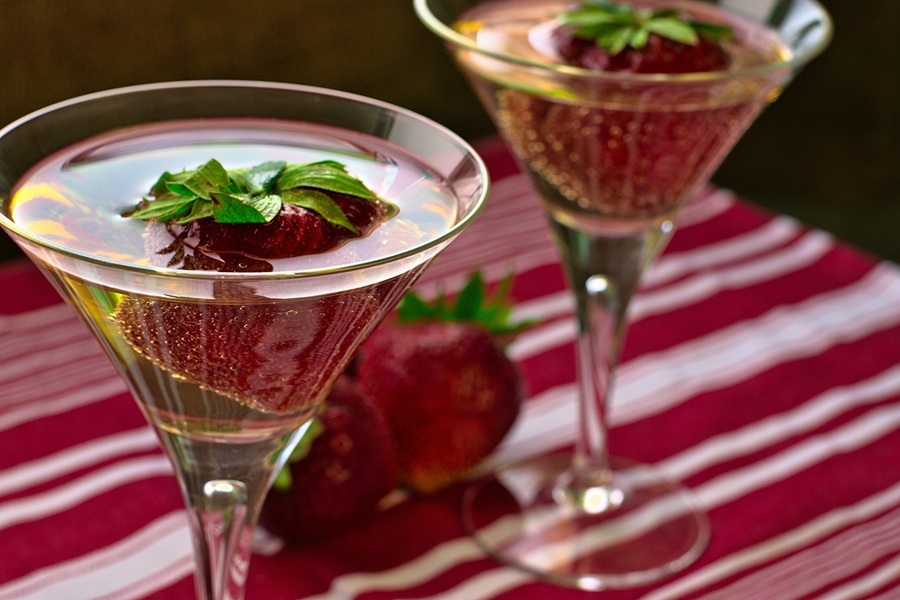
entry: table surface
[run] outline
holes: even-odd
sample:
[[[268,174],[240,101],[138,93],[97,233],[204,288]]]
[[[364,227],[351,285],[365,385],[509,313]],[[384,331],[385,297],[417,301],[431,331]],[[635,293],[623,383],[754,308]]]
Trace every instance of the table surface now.
[[[792,219],[759,211],[723,189],[708,189],[686,210],[678,231],[637,295],[610,414],[612,451],[658,465],[693,489],[711,516],[712,540],[699,562],[680,575],[646,588],[598,593],[601,598],[702,599],[900,598],[900,268],[878,261]],[[192,559],[186,517],[172,472],[124,385],[85,327],[29,263],[12,263],[0,271],[0,600],[193,598]],[[304,547],[289,547],[262,531],[256,538],[247,599],[429,598],[470,600],[504,598],[584,598],[596,595],[553,587],[486,558],[465,536],[458,517],[461,484],[429,496],[403,500],[350,532]],[[532,191],[501,146],[491,143],[481,148],[494,176],[492,195],[485,213],[429,269],[418,286],[425,295],[441,286],[453,292],[476,267],[495,282],[513,267],[519,315],[541,317],[541,324],[518,339],[509,351],[521,367],[529,394],[516,427],[492,460],[499,461],[570,449],[574,427],[573,313],[558,260]]]

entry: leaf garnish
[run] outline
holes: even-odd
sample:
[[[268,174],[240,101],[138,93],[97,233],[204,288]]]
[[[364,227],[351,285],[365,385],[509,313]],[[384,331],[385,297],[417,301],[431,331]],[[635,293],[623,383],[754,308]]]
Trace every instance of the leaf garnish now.
[[[329,223],[346,228],[355,234],[357,230],[337,204],[326,194],[320,191],[312,189],[291,189],[282,193],[283,203],[294,204],[313,211],[317,213]]]
[[[280,210],[282,202],[280,198],[272,195],[258,196],[253,196],[246,194],[239,194],[235,195],[215,193],[211,196],[212,216],[219,223],[265,223],[271,221]]]
[[[639,50],[645,47],[651,33],[687,45],[697,45],[701,36],[711,39],[722,39],[732,36],[733,30],[726,25],[689,20],[682,17],[677,10],[666,8],[651,10],[636,8],[630,5],[596,1],[583,2],[577,9],[561,13],[560,20],[563,24],[572,28],[575,37],[591,40],[612,55],[616,55],[629,47]]]
[[[284,161],[270,161],[256,166],[250,169],[245,178],[245,184],[248,190],[252,194],[261,194],[267,192],[272,189],[275,183],[287,166]]]
[[[210,218],[222,223],[268,223],[276,217],[285,203],[297,205],[317,213],[330,223],[358,233],[344,212],[327,193],[340,193],[375,202],[383,202],[360,180],[348,172],[345,166],[335,161],[323,161],[305,164],[288,164],[282,161],[269,161],[250,168],[242,167],[228,170],[214,158],[195,169],[173,174],[169,172],[163,173],[136,209],[125,215],[131,218],[185,224],[199,219]]]
[[[376,199],[375,195],[359,180],[349,175],[343,165],[334,161],[321,161],[323,162],[291,165],[285,169],[277,183],[277,189],[283,190],[301,187],[306,187],[350,195],[368,199]]]

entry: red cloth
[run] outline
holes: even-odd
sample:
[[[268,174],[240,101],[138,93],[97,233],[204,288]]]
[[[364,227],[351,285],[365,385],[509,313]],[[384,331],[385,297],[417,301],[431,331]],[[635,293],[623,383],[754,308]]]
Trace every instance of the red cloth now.
[[[681,227],[637,296],[611,414],[612,451],[661,466],[693,488],[710,511],[713,541],[696,565],[674,578],[641,589],[603,593],[612,599],[900,597],[900,328],[900,271],[895,265],[874,260],[788,218],[761,212],[724,190],[710,189],[686,211]],[[0,268],[4,301],[0,305],[0,600],[56,598],[193,598],[191,550],[179,491],[155,440],[107,359],[75,315],[31,266],[21,262]],[[260,537],[250,571],[247,598],[439,598],[492,599],[582,598],[588,594],[554,587],[494,563],[465,538],[458,515],[462,485],[426,497],[404,500],[351,532],[301,548],[282,547],[275,539]],[[570,298],[533,191],[500,145],[481,148],[495,178],[486,212],[431,267],[418,287],[427,295],[440,283],[452,292],[477,267],[493,282],[513,268],[520,313],[544,319],[511,348],[530,391],[523,416],[496,458],[508,458],[567,449],[572,442],[574,328]]]

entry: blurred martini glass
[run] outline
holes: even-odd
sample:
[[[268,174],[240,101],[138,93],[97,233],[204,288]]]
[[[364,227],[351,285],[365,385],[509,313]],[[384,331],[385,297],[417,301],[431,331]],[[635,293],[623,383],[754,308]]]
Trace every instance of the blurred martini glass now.
[[[576,6],[561,0],[413,0],[421,21],[444,41],[537,190],[552,229],[576,303],[579,415],[573,456],[550,457],[502,466],[489,478],[474,484],[464,498],[463,520],[476,541],[494,557],[557,583],[588,589],[618,588],[644,584],[685,568],[702,553],[710,534],[707,518],[692,493],[654,468],[608,455],[606,415],[614,373],[625,331],[627,307],[643,272],[674,232],[678,211],[706,181],[762,109],[775,100],[799,68],[824,49],[831,35],[830,18],[813,0],[773,2],[706,2],[645,0],[630,2],[645,12],[673,5],[693,18],[731,27],[733,37],[723,45],[731,60],[728,70],[675,74],[598,71],[568,64],[556,55],[553,38],[560,14]]]

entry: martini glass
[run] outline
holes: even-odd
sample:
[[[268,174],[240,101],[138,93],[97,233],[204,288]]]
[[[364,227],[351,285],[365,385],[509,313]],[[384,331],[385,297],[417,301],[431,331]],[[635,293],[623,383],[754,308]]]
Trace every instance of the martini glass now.
[[[538,191],[558,247],[575,300],[577,320],[578,427],[572,456],[551,456],[503,466],[468,489],[463,500],[463,521],[476,542],[495,558],[559,584],[587,589],[621,588],[645,584],[685,568],[701,555],[711,533],[703,508],[687,489],[652,467],[609,455],[607,445],[607,412],[615,369],[625,334],[627,307],[643,272],[673,234],[678,211],[706,181],[761,110],[778,96],[798,68],[824,49],[831,35],[830,18],[813,0],[767,2],[670,2],[705,20],[720,21],[734,28],[734,68],[726,72],[674,75],[595,72],[567,66],[549,58],[548,41],[552,18],[576,4],[568,0],[414,0],[419,19],[443,40],[492,117],[498,129]],[[664,5],[658,0],[632,0],[646,9]]]
[[[464,142],[441,126],[402,109],[348,94],[300,86],[247,82],[212,81],[159,84],[121,89],[78,98],[29,115],[0,131],[0,223],[90,326],[125,379],[174,466],[187,505],[196,556],[197,598],[218,600],[243,598],[254,528],[265,494],[324,397],[359,345],[428,264],[477,215],[488,189],[484,164]],[[233,265],[231,271],[174,269],[171,256],[156,251],[151,230],[143,222],[119,216],[145,195],[163,171],[197,167],[213,157],[230,167],[252,166],[271,159],[301,162],[336,159],[378,195],[396,205],[399,212],[368,235],[325,254]]]

